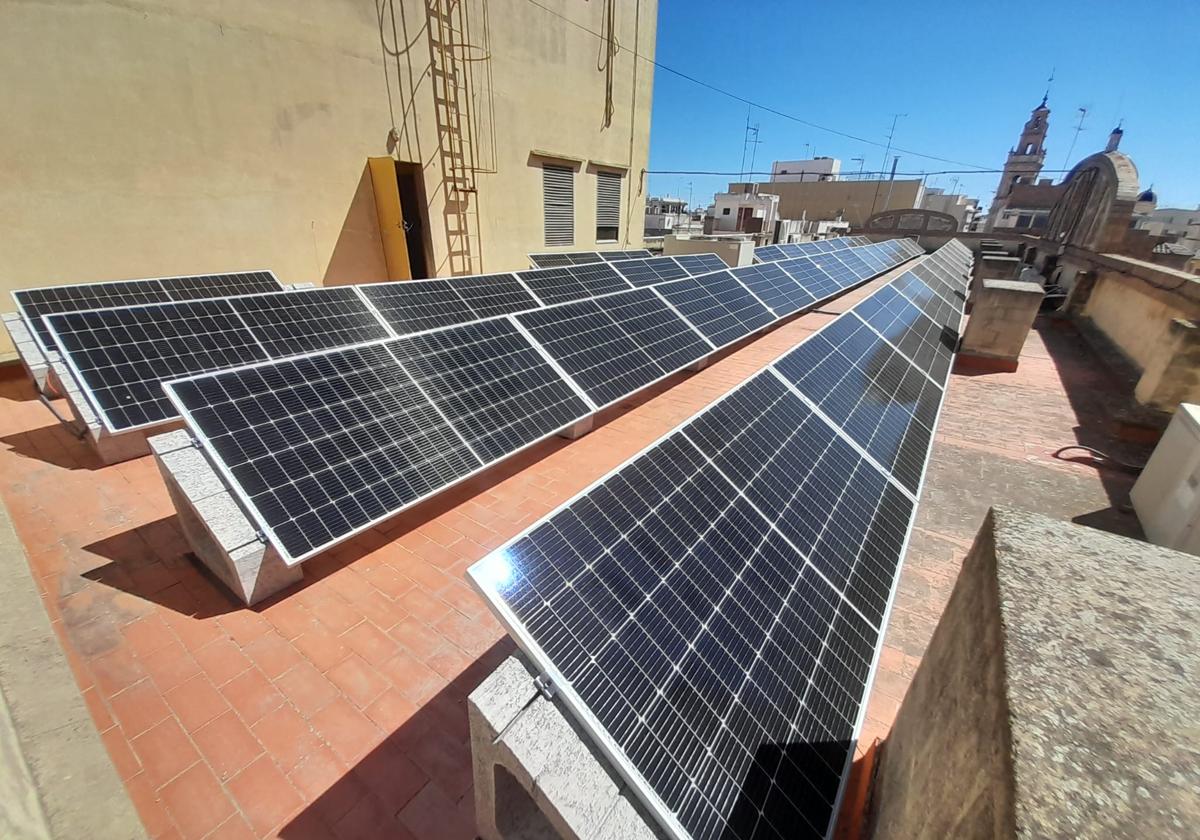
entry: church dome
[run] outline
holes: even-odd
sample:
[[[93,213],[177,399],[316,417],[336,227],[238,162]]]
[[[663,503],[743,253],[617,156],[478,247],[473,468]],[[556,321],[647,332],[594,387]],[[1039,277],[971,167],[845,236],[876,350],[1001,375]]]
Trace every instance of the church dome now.
[[[1144,202],[1157,203],[1157,198],[1152,189],[1147,189],[1139,194],[1137,198],[1137,202]]]

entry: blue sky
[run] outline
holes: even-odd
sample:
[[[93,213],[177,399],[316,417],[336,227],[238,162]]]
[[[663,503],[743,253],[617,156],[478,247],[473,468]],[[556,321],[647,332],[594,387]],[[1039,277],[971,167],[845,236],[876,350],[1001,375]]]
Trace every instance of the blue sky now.
[[[1046,169],[1063,169],[1081,105],[1089,110],[1069,163],[1102,148],[1118,119],[1124,118],[1125,135],[1121,148],[1137,163],[1142,187],[1153,183],[1161,206],[1196,207],[1200,202],[1200,0],[989,2],[980,0],[832,3],[768,0],[752,3],[705,0],[660,0],[656,60],[679,71],[801,119],[885,143],[894,113],[906,113],[897,124],[894,143],[904,149],[998,169],[1033,107],[1040,101],[1053,67]],[[656,68],[649,170],[740,171],[747,106]],[[825,154],[842,159],[843,171],[859,168],[851,159],[865,155],[867,171],[883,168],[884,148],[841,137],[753,108],[749,118],[761,128],[755,170],[769,170],[771,161]],[[695,204],[702,206],[734,176],[650,175],[650,192],[687,195],[691,181]],[[999,175],[960,175],[957,188],[989,203]],[[899,152],[901,172],[968,168]],[[951,188],[953,174],[929,177],[930,186]]]

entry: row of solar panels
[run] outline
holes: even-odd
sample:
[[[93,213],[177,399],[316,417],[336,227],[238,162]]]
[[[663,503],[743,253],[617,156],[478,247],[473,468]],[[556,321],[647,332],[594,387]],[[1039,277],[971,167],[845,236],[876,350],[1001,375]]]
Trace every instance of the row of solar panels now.
[[[166,382],[167,397],[230,483],[250,514],[289,564],[302,560],[768,325],[806,303],[817,303],[884,270],[839,263],[827,273],[806,261],[792,277],[784,266],[774,269],[796,292],[773,303],[757,294],[762,266],[748,266],[358,346]],[[885,244],[878,253],[893,252],[885,264],[903,261],[902,246]]]
[[[538,268],[546,268],[604,262],[614,262],[628,259],[645,258],[651,257],[651,253],[645,249],[628,250],[573,252],[552,252],[529,254],[531,266]]]
[[[649,258],[648,252],[618,252],[647,257],[623,259],[619,262],[565,269],[539,270],[511,273],[405,282],[404,300],[426,298],[425,309],[412,305],[413,319],[409,329],[431,328],[608,292],[686,276],[695,276],[724,268],[726,264],[714,254],[689,255],[678,258]],[[131,280],[19,290],[12,293],[18,309],[43,352],[57,351],[43,317],[50,314],[284,291],[284,287],[269,270],[229,274]],[[396,284],[381,284],[384,289]]]
[[[805,243],[792,243],[762,246],[754,249],[754,257],[757,262],[773,262],[822,253],[834,252],[853,247],[858,247],[871,244],[870,240],[866,237],[860,236],[852,236],[823,240],[818,240]]]
[[[238,297],[182,301],[42,315],[42,323],[107,430],[113,433],[149,428],[179,418],[160,387],[165,381],[199,373],[418,332],[636,288],[645,280],[643,263],[655,263],[658,277],[685,277],[725,266],[715,255],[697,255],[708,259],[682,261],[673,258],[528,271],[508,274],[285,291]],[[781,283],[794,300],[790,310],[768,296],[772,310],[785,314],[813,300],[816,290],[805,292],[781,269],[766,273],[749,266],[748,285]],[[854,260],[856,276],[865,276],[895,263],[914,246],[881,243]],[[817,271],[813,283],[823,280],[831,289],[843,285],[847,267],[835,259],[826,272]]]
[[[954,240],[813,335],[772,365],[473,566],[468,574],[511,633],[671,836],[697,838],[822,838],[830,835],[861,723],[944,392],[962,317],[970,253]]]

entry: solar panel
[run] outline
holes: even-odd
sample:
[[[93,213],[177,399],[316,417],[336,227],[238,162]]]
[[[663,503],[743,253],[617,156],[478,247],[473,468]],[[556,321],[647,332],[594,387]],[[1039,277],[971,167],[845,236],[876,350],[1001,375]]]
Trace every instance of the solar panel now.
[[[863,280],[871,277],[878,273],[879,269],[869,264],[853,249],[840,249],[835,256],[841,262],[851,271],[857,280]]]
[[[274,294],[229,298],[229,304],[259,341],[269,357],[277,358],[385,338],[391,334],[353,287],[330,287],[318,289],[298,290]]]
[[[774,321],[775,317],[751,292],[726,270],[699,278],[690,278],[657,286],[656,290],[715,346],[720,347],[742,338]]]
[[[578,301],[514,316],[599,408],[631,394],[711,352],[712,348],[650,289],[637,289],[595,300]]]
[[[161,390],[161,382],[189,375],[268,359],[267,352],[239,317],[228,300],[202,300],[80,312],[65,312],[46,317],[54,336],[64,351],[64,358],[83,387],[87,390],[104,422],[114,433],[163,422],[177,415]]]
[[[591,414],[592,407],[543,357],[508,318],[500,318],[399,339],[388,343],[387,347],[448,422],[461,434],[474,453],[485,462],[496,461]]]
[[[541,305],[520,282],[513,273],[457,277],[447,279],[448,283],[463,299],[477,319],[485,319],[501,315],[537,308]]]
[[[790,314],[814,302],[816,300],[783,270],[778,264],[770,263],[738,267],[730,270],[734,277],[745,285],[779,317]]]
[[[948,302],[933,291],[912,272],[908,270],[893,281],[892,286],[920,309],[932,321],[939,326],[952,328],[957,331],[961,321],[962,306]]]
[[[286,561],[296,562],[482,467],[482,463],[397,362],[383,342],[169,383],[168,393]]]
[[[809,259],[837,282],[842,289],[856,284],[861,278],[858,273],[849,267],[835,255],[831,253],[813,254]]]
[[[902,484],[915,495],[941,397],[941,389],[857,318],[842,317],[776,363],[779,370],[836,425],[842,429]]]
[[[855,310],[860,317],[936,381],[943,381],[948,373],[952,360],[957,333],[932,321],[889,284],[858,305]]]
[[[814,301],[827,299],[848,286],[837,281],[815,265],[811,258],[801,258],[776,264],[800,286],[804,293],[812,297]]]
[[[21,315],[43,351],[49,352],[57,350],[42,318],[49,314],[145,304],[175,300],[216,297],[226,294],[226,288],[245,288],[255,291],[280,291],[282,287],[271,272],[258,271],[238,273],[167,278],[156,278],[68,285],[13,291],[13,298]]]
[[[634,250],[604,251],[599,252],[599,256],[606,262],[614,262],[635,259],[651,258],[653,255],[646,249],[632,249]]]
[[[718,255],[709,253],[698,254],[680,255],[673,258],[690,276],[697,276],[726,269],[727,265]]]
[[[189,300],[277,292],[281,289],[280,283],[269,271],[234,274],[205,275],[186,277],[160,278],[160,281],[171,300]]]
[[[536,254],[530,254],[529,258],[533,266],[539,268],[547,268],[590,263],[598,263],[603,261],[601,253],[594,252],[556,252]]]
[[[600,263],[559,268],[520,271],[519,276],[529,289],[547,306],[559,303],[589,298],[613,292],[629,289],[631,285],[607,264]]]
[[[361,292],[384,319],[399,335],[468,322],[478,319],[472,309],[449,281],[442,279],[366,284],[360,287]]]
[[[895,264],[895,260],[889,255],[887,255],[869,246],[854,249],[853,254],[868,266],[872,274],[876,274],[890,269]],[[843,251],[843,253],[851,253],[848,251]]]
[[[785,252],[777,245],[762,246],[754,249],[754,256],[757,261],[761,263],[780,261],[787,258]]]
[[[949,303],[956,305],[966,300],[962,289],[946,279],[946,274],[935,269],[926,259],[911,268],[912,273],[925,283],[928,287]]]
[[[647,259],[622,261],[610,263],[611,267],[631,283],[634,287],[639,287],[676,279],[688,276],[687,272],[672,257],[658,257]]]
[[[472,569],[472,580],[500,603],[506,623],[519,628],[538,661],[553,663],[555,685],[567,702],[607,736],[606,746],[676,833],[693,837],[823,837],[831,821],[880,632],[855,605],[887,599],[912,505],[768,371]],[[806,504],[815,499],[847,530],[815,528]],[[803,550],[779,526],[795,530]]]

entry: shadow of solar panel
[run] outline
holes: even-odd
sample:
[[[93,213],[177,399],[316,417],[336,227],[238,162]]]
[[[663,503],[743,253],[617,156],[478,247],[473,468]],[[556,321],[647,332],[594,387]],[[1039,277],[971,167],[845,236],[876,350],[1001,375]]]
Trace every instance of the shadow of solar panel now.
[[[135,305],[169,301],[170,297],[157,280],[136,280],[14,291],[13,297],[23,318],[31,328],[43,351],[57,350],[51,334],[42,317],[56,313]]]
[[[726,270],[699,278],[690,278],[658,286],[656,290],[713,344],[720,347],[742,338],[774,321],[774,315],[752,294]]]
[[[688,276],[687,272],[671,257],[658,257],[649,259],[635,260],[628,260],[610,263],[611,267],[636,287],[640,287]]]
[[[795,281],[779,264],[770,263],[738,267],[730,270],[734,277],[746,286],[779,317],[790,314],[814,302],[815,298]]]
[[[161,278],[160,282],[172,300],[185,300],[278,292],[282,290],[282,286],[270,272],[248,272],[237,274],[225,274],[184,277]]]
[[[379,343],[168,383],[166,389],[214,458],[223,466],[239,494],[288,562],[295,563],[479,469],[483,465],[432,405],[383,344]]]
[[[445,279],[369,284],[359,287],[365,297],[395,331],[401,335],[478,320],[476,314],[463,298]]]
[[[448,278],[446,282],[459,294],[474,314],[476,319],[483,319],[537,308],[541,305],[516,278],[513,273]]]
[[[109,431],[126,431],[172,419],[178,416],[160,388],[162,381],[268,359],[267,354],[226,300],[202,300],[80,312],[69,312],[48,316],[49,323],[79,381],[89,390]]]
[[[888,340],[937,383],[944,383],[949,372],[955,347],[940,324],[936,324],[889,285],[884,287],[855,308],[855,313]]]
[[[674,257],[677,263],[691,276],[697,276],[726,269],[727,265],[718,255],[709,253],[700,254],[680,255]]]
[[[229,304],[263,346],[269,357],[277,358],[385,338],[390,334],[353,288],[346,287],[331,287],[234,298],[229,299]]]
[[[775,363],[780,373],[912,493],[917,491],[943,391],[856,318],[844,316]]]
[[[388,341],[388,348],[419,387],[484,462],[496,461],[589,415],[591,408],[508,319],[501,318]]]
[[[520,278],[541,301],[548,305],[584,299],[631,288],[630,284],[626,281],[608,264],[598,263],[550,269],[527,270],[519,273]]]

